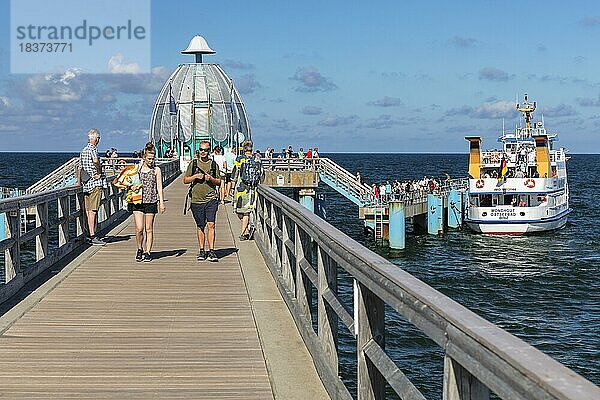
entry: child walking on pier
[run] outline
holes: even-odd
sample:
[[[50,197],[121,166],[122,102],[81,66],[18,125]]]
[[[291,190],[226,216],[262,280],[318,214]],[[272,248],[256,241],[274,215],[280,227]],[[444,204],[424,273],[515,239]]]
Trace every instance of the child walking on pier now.
[[[148,141],[142,154],[142,162],[138,169],[139,178],[142,186],[142,200],[140,204],[129,203],[128,208],[134,214],[137,251],[135,259],[139,262],[143,261],[147,262],[151,262],[151,251],[153,243],[153,226],[156,212],[160,211],[161,214],[165,212],[165,206],[162,183],[162,176],[160,168],[155,165],[156,150],[154,145]],[[145,252],[143,246],[144,242],[144,231],[145,233]]]

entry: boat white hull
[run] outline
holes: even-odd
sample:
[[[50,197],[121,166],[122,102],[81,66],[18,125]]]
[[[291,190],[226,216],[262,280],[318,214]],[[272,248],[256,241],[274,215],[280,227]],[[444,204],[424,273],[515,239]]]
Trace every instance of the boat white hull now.
[[[549,221],[538,221],[540,222],[530,221],[522,223],[517,221],[513,222],[507,221],[498,222],[492,221],[488,222],[478,221],[472,221],[466,220],[465,223],[470,229],[476,232],[486,234],[495,234],[518,235],[548,231],[559,229],[565,225],[567,221],[568,213],[560,218]]]

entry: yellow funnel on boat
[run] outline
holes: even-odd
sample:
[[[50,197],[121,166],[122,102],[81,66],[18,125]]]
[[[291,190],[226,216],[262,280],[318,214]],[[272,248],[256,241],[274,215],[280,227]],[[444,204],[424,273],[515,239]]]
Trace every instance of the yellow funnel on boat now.
[[[481,137],[464,137],[470,143],[469,162],[469,174],[470,178],[475,179],[479,179],[481,174]]]
[[[542,178],[551,176],[551,166],[550,161],[548,140],[548,136],[544,134],[540,135],[535,135],[534,137],[536,145],[536,153],[537,171],[540,177]]]

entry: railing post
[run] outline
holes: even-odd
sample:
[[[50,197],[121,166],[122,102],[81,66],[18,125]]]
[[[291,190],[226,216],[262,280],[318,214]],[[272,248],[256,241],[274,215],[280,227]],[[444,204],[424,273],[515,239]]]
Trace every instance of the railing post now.
[[[19,244],[20,234],[20,210],[7,212],[5,215],[5,230],[6,238],[11,238],[15,240],[11,248],[5,250],[5,281],[6,283],[13,279],[20,271],[20,248]]]
[[[58,232],[59,248],[69,243],[69,217],[70,213],[69,204],[69,195],[58,198],[58,217],[59,219]]]
[[[271,243],[271,255],[275,263],[276,268],[280,271],[281,269],[280,260],[278,250],[278,246],[277,241],[278,239],[276,231],[278,227],[278,221],[277,219],[275,205],[271,202],[270,211],[270,218],[272,230]]]
[[[364,351],[364,347],[372,340],[378,343],[384,349],[384,302],[359,281],[356,286],[357,305],[358,309],[357,316],[358,332],[357,341],[358,363],[358,396],[359,400],[385,400],[385,380],[381,374],[368,358]]]
[[[256,231],[255,234],[264,242],[264,225],[263,227],[264,219],[264,206],[263,202],[264,200],[261,195],[257,193],[257,197],[256,206],[254,213],[254,222]]]
[[[290,222],[285,214],[282,214],[282,247],[281,258],[282,276],[285,283],[292,296],[295,296],[294,279],[292,273],[291,264],[289,259],[288,250],[286,243],[290,239],[289,228]]]
[[[310,241],[307,235],[299,227],[297,223],[294,228],[295,234],[296,273],[296,299],[299,307],[302,311],[308,325],[312,325],[312,320],[310,308],[311,291],[310,280],[302,270],[301,263],[306,260],[306,255],[310,245]]]
[[[36,205],[36,228],[41,227],[45,230],[36,237],[36,261],[40,261],[48,255],[48,235],[49,231],[48,216],[48,202],[44,202]]]
[[[328,290],[334,294],[337,294],[337,265],[320,246],[317,251],[318,275],[318,335],[326,357],[329,361],[330,366],[335,373],[338,374],[338,355],[337,351],[338,345],[338,317],[331,307],[327,304],[324,298],[324,294]]]
[[[77,237],[84,235],[88,232],[87,221],[87,216],[85,208],[85,204],[84,195],[83,191],[78,191],[76,194],[76,209],[79,213],[76,221],[77,221],[76,225],[77,231]]]
[[[446,354],[444,360],[443,400],[488,400],[490,397],[490,390],[461,365]]]

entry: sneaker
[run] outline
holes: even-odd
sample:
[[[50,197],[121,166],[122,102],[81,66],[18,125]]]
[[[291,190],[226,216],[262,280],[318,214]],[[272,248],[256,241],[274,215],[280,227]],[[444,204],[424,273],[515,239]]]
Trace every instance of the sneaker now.
[[[240,235],[239,238],[240,241],[245,241],[249,240],[249,235],[247,234],[242,234],[244,235]]]
[[[94,245],[98,245],[103,246],[107,243],[101,239],[97,237],[93,237],[91,240],[91,244]]]
[[[208,255],[208,253],[203,249],[199,250],[198,251],[197,256],[197,260],[200,261],[204,261],[207,259]]]
[[[143,251],[142,249],[138,249],[136,255],[135,259],[138,263],[139,262],[143,261]]]
[[[151,262],[152,260],[151,254],[149,253],[144,253],[143,256],[143,261],[146,262]]]
[[[218,262],[218,258],[214,250],[213,251],[212,249],[208,251],[208,260],[211,262]]]

